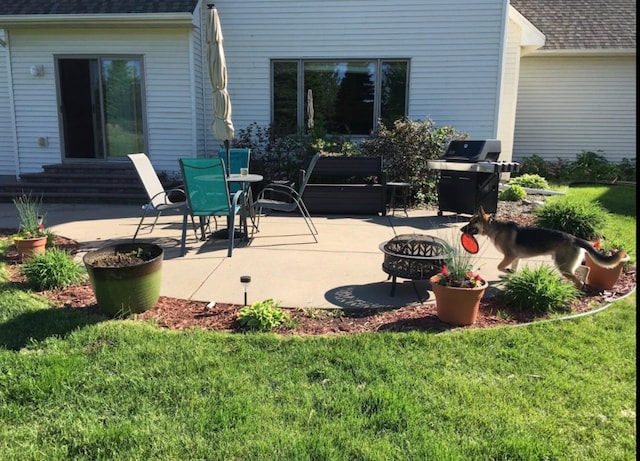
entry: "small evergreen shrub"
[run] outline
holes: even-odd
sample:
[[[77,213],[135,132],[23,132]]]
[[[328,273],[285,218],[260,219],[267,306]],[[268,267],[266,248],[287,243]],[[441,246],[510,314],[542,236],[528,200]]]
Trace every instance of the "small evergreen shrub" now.
[[[500,191],[498,196],[499,200],[508,201],[519,201],[526,197],[527,193],[524,188],[516,184],[510,184],[508,187]]]
[[[522,310],[530,310],[540,314],[566,312],[570,311],[568,304],[579,296],[579,291],[572,282],[568,281],[552,268],[546,265],[542,265],[532,269],[527,267],[506,276],[503,285],[504,289],[501,295],[502,301],[506,304],[512,305]]]
[[[22,271],[27,279],[29,286],[38,291],[50,290],[58,288],[64,288],[79,282],[85,277],[86,271],[83,266],[75,262],[72,255],[65,251],[55,247],[49,248],[44,254],[39,255],[35,255],[25,261],[22,266]]]
[[[253,330],[265,331],[269,331],[282,324],[291,320],[290,315],[279,308],[279,304],[271,298],[254,303],[250,306],[246,306],[239,310],[237,319],[241,326],[245,326]]]
[[[523,174],[523,175],[513,178],[509,181],[509,185],[515,185],[528,188],[543,189],[548,189],[549,186],[545,178],[537,174]]]
[[[542,207],[536,208],[533,212],[538,226],[561,231],[569,233],[577,237],[588,240],[594,240],[599,239],[602,235],[602,229],[606,225],[608,218],[608,213],[598,203],[591,202],[584,200],[569,200],[565,197],[549,198]]]

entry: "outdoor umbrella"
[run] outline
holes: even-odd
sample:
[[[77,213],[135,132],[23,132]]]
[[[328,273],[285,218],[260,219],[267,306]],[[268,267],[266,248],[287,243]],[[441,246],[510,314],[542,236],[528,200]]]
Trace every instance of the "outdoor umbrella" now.
[[[227,72],[226,63],[223,46],[223,37],[219,17],[217,10],[213,5],[209,5],[210,12],[210,16],[206,32],[207,54],[209,69],[209,75],[213,91],[213,111],[214,119],[211,125],[211,128],[214,134],[218,139],[223,140],[226,150],[226,162],[227,174],[230,174],[230,160],[229,155],[230,141],[234,136],[234,127],[231,119],[232,111],[230,99],[227,90]]]
[[[313,129],[314,125],[314,115],[313,96],[312,89],[309,89],[307,93],[307,120],[308,118],[307,125],[308,129]]]

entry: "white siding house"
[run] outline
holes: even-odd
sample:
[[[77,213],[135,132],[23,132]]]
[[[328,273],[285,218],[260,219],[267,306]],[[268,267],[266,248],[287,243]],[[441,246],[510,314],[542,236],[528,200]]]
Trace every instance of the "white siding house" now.
[[[605,2],[591,0],[578,2],[569,0],[510,0],[513,6],[545,35],[545,45],[522,55],[515,123],[513,158],[517,160],[536,154],[549,161],[560,159],[573,160],[583,151],[601,151],[609,161],[616,162],[636,158],[636,2],[629,0],[612,0]]]
[[[449,125],[475,139],[501,139],[503,161],[518,156],[536,153],[548,156],[577,153],[575,140],[584,141],[579,148],[607,150],[616,160],[635,150],[635,95],[615,84],[635,82],[635,45],[632,55],[602,56],[591,66],[589,56],[556,57],[533,53],[545,45],[545,34],[506,0],[249,0],[216,3],[223,30],[233,122],[236,132],[254,123],[265,127],[274,121],[273,63],[277,60],[318,60],[338,62],[356,60],[401,60],[407,64],[405,115],[414,120],[432,119],[438,126]],[[218,150],[222,143],[212,134],[212,91],[207,72],[203,31],[209,12],[203,0],[177,0],[166,2],[112,0],[107,2],[61,0],[50,5],[34,0],[0,3],[0,177],[16,178],[23,173],[40,171],[42,165],[79,160],[69,154],[66,138],[84,134],[82,129],[70,130],[60,103],[62,92],[74,93],[61,83],[60,59],[130,57],[141,64],[141,118],[144,131],[141,149],[148,152],[157,170],[178,171],[178,157],[202,156]],[[95,156],[81,161],[125,161],[126,157]],[[581,117],[587,112],[602,115],[602,121]],[[42,75],[32,75],[32,67],[41,65]],[[564,98],[573,96],[571,107],[567,107]]]

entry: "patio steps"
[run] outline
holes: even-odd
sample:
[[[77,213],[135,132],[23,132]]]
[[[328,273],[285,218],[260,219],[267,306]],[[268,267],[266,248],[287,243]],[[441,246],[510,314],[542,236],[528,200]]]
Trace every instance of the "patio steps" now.
[[[24,193],[42,197],[43,202],[56,203],[127,203],[136,204],[143,203],[148,200],[141,182],[132,164],[127,162],[119,163],[71,163],[44,165],[42,172],[34,173],[27,173],[20,176],[19,180],[0,182],[0,202],[9,202],[16,196]]]

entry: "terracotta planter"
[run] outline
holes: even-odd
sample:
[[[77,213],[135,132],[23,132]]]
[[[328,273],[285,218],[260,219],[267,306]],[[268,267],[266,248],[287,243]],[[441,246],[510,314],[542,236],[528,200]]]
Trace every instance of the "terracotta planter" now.
[[[83,258],[98,305],[105,314],[112,316],[126,316],[132,313],[141,313],[153,307],[159,299],[161,282],[161,270],[164,251],[159,245],[146,243],[127,243],[107,246],[87,253]],[[129,265],[105,267],[98,263],[102,257],[129,253],[138,249],[151,254],[149,259],[134,265]]]
[[[629,256],[620,261],[616,266],[609,268],[605,268],[600,266],[595,263],[587,252],[585,255],[585,265],[590,268],[586,279],[586,283],[591,286],[598,289],[607,290],[612,289],[622,272],[624,264],[629,260]]]
[[[476,320],[478,315],[480,301],[483,296],[488,285],[486,282],[482,287],[468,288],[445,286],[437,284],[442,275],[438,274],[430,278],[431,287],[436,299],[437,316],[443,322],[458,326],[464,326],[473,324]]]
[[[36,254],[44,254],[46,250],[47,236],[32,238],[25,238],[15,239],[14,242],[20,259],[24,260]]]

